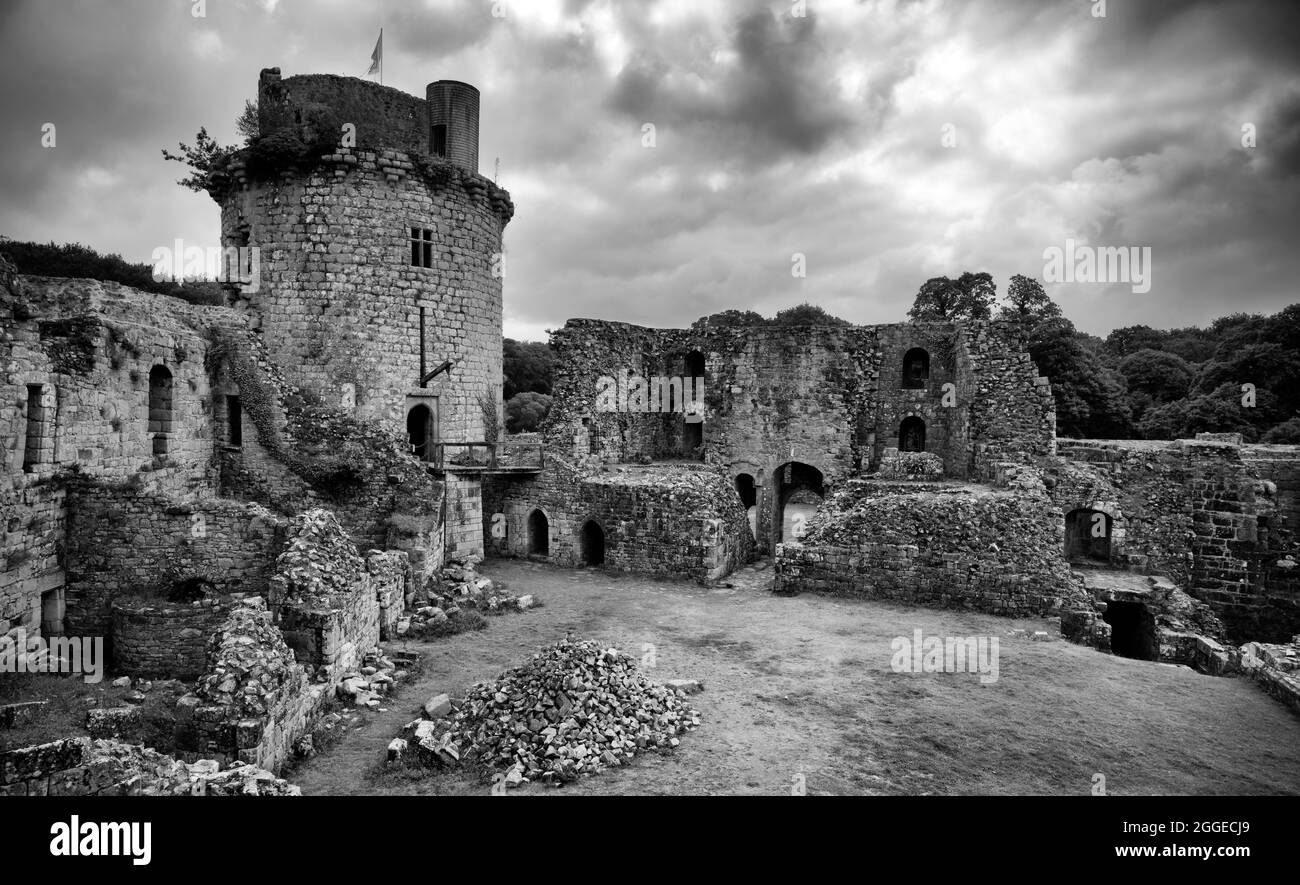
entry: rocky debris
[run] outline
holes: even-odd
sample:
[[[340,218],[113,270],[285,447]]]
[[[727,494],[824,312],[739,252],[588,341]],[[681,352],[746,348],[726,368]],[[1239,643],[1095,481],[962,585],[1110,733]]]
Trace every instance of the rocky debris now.
[[[0,705],[0,729],[8,729],[29,723],[42,715],[49,702],[43,701],[37,701],[19,702],[10,704]]]
[[[482,576],[476,569],[481,557],[463,554],[451,557],[441,571],[439,583],[418,595],[418,600],[409,613],[396,622],[394,629],[396,635],[408,639],[451,635],[486,628],[482,615],[497,615],[528,610],[540,604],[532,594],[517,596],[507,591],[504,584]]]
[[[198,682],[195,691],[202,700],[236,709],[240,715],[254,718],[267,714],[267,698],[279,690],[289,678],[295,659],[293,651],[286,644],[280,631],[272,622],[272,617],[261,597],[253,597],[239,602],[217,633],[210,639],[208,652],[209,670]]]
[[[350,702],[355,706],[375,710],[380,709],[381,699],[409,676],[409,668],[418,662],[418,655],[389,656],[381,646],[377,647],[362,657],[362,665],[358,671],[346,674],[337,689],[337,697]],[[402,666],[397,660],[399,656]]]
[[[277,796],[300,795],[300,789],[251,764],[241,763],[223,771],[215,760],[203,760],[187,763],[143,746],[112,740],[93,740],[87,745],[80,766],[65,773],[83,787],[76,792],[130,795],[256,795]]]
[[[93,708],[88,711],[86,724],[88,733],[94,738],[122,738],[135,734],[140,727],[142,720],[139,706],[126,706],[128,707]]]
[[[647,679],[633,658],[594,642],[566,639],[543,649],[524,665],[504,673],[494,682],[476,684],[464,698],[450,701],[451,710],[439,719],[417,719],[404,727],[403,737],[419,765],[454,766],[464,762],[503,772],[507,787],[538,780],[556,785],[626,763],[639,753],[671,750],[679,744],[678,736],[699,725],[699,713],[685,704],[686,688],[674,689]],[[390,744],[390,760],[402,760],[408,748]]]
[[[703,684],[696,680],[686,679],[678,679],[676,680],[667,680],[664,684],[667,688],[687,694],[693,694],[698,693],[703,690]]]
[[[363,581],[365,562],[332,511],[317,508],[308,511],[290,520],[284,551],[276,558],[275,575],[269,580],[272,600],[293,602],[300,605],[329,604],[334,597],[350,595]]]

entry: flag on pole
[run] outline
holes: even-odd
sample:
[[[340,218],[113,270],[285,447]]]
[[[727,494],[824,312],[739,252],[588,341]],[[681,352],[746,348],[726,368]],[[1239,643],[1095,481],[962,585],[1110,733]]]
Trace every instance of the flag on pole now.
[[[382,27],[380,33],[378,40],[372,53],[372,62],[366,75],[371,75],[382,72]]]

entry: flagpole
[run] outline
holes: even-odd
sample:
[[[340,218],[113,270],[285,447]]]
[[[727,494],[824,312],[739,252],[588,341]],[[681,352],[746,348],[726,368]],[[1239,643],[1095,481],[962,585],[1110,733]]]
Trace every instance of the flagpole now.
[[[380,43],[379,70],[380,84],[383,85],[383,51],[382,42],[383,28],[381,23]]]

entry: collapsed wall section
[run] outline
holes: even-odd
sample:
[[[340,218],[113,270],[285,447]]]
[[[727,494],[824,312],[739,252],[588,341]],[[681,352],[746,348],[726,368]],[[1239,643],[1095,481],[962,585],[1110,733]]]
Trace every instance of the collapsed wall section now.
[[[851,480],[822,506],[800,541],[782,543],[776,555],[776,591],[790,593],[809,591],[897,600],[923,605],[972,609],[1010,616],[1040,615],[1076,605],[1086,599],[1061,555],[1062,531],[1060,514],[1049,499],[1038,475],[1031,468],[1014,468],[1002,488],[930,483],[890,483],[871,480]]]

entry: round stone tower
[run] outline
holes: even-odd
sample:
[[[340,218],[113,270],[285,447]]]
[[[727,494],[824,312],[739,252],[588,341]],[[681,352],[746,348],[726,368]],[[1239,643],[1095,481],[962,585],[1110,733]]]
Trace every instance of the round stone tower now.
[[[458,81],[440,80],[428,85],[426,91],[430,130],[429,140],[430,152],[437,156],[443,156],[458,166],[471,172],[478,172],[479,92],[475,87]]]
[[[210,190],[221,205],[223,245],[256,247],[254,282],[242,287],[233,301],[247,311],[288,382],[365,420],[384,420],[393,429],[448,442],[481,441],[499,426],[502,365],[502,233],[514,210],[508,194],[477,173],[479,92],[467,84],[441,80],[427,86],[427,100],[364,80],[328,75],[281,77],[278,69],[263,70],[259,88],[260,138],[212,177]]]

